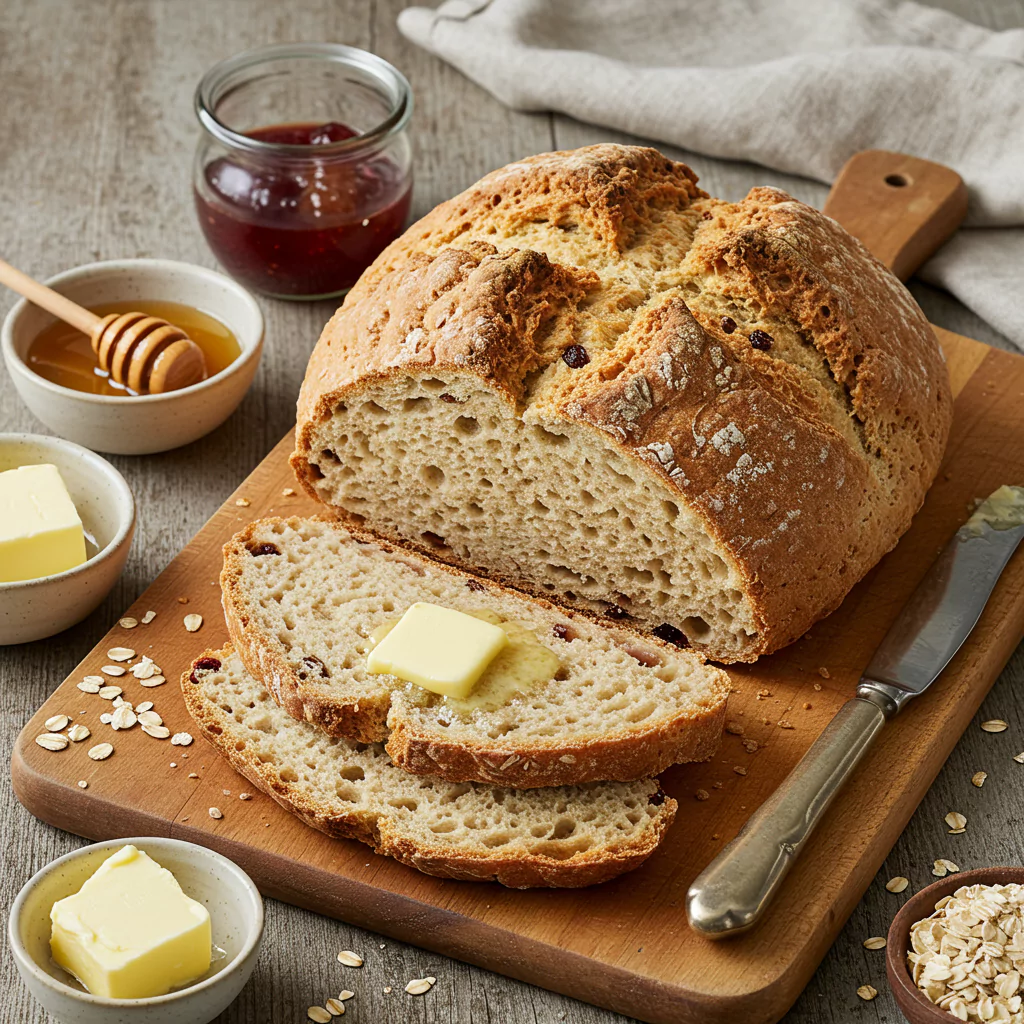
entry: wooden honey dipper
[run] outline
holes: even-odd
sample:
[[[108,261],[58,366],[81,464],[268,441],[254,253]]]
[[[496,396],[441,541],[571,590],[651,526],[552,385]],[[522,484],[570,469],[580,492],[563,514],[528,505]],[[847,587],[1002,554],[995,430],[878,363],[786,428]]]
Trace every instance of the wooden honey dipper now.
[[[99,366],[116,382],[139,394],[169,392],[197,383],[206,377],[206,364],[203,352],[181,329],[162,319],[138,312],[116,313],[101,317],[37,281],[0,259],[0,282],[90,337]]]

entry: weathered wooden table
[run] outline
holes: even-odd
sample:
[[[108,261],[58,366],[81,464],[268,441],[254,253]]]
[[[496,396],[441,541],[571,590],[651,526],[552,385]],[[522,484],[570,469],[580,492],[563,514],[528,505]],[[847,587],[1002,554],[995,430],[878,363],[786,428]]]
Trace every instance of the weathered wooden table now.
[[[416,213],[422,213],[489,170],[525,154],[621,137],[556,116],[511,113],[447,66],[404,42],[393,25],[406,0],[311,0],[290,4],[251,0],[7,0],[0,7],[0,254],[39,278],[94,259],[152,255],[215,266],[198,230],[191,207],[190,167],[196,132],[191,108],[192,90],[205,68],[229,54],[272,41],[329,40],[370,48],[403,69],[415,89]],[[77,627],[56,638],[0,652],[0,764],[7,765],[14,737],[29,715],[291,425],[306,359],[333,304],[291,304],[261,300],[268,326],[266,351],[257,380],[240,409],[212,435],[182,450],[144,458],[112,457],[135,491],[139,507],[138,534],[125,574],[102,608]],[[347,1009],[353,1020],[389,1024],[408,1022],[612,1024],[625,1018],[278,903],[269,901],[265,944],[255,975],[238,1000],[221,1018],[222,1024],[303,1021],[306,1007],[347,986],[358,993]],[[965,867],[1021,862],[1024,846],[1020,796],[1024,773],[976,724],[985,718],[1006,718],[1024,750],[1024,713],[1011,691],[1024,677],[1024,647],[1016,653],[808,988],[786,1018],[787,1024],[901,1019],[885,983],[883,953],[863,950],[862,939],[883,933],[904,899],[883,889],[888,876],[907,875],[914,890],[930,882],[932,860],[944,856]],[[6,770],[0,766],[0,910],[5,918],[16,891],[36,868],[83,843],[35,820],[14,800]],[[825,186],[758,168],[669,151],[693,164],[710,193],[738,199],[753,184],[772,182],[819,206]],[[913,283],[912,289],[932,321],[1003,348],[1007,344],[948,295]],[[38,1024],[48,1018],[28,996],[6,951],[0,963],[0,1020]],[[942,5],[997,29],[1024,25],[1020,0],[944,0]],[[8,378],[0,371],[0,430],[39,432],[44,429],[21,404]],[[409,978],[435,975],[439,982],[427,997],[411,998],[402,991]],[[361,952],[367,963],[359,973],[339,969],[334,953],[345,948]],[[962,836],[949,836],[942,817],[953,808],[967,815],[970,827]],[[860,984],[873,983],[881,995],[870,1004],[855,995]],[[969,777],[980,768],[990,773],[983,790],[972,787]],[[0,294],[1,315],[15,300]]]

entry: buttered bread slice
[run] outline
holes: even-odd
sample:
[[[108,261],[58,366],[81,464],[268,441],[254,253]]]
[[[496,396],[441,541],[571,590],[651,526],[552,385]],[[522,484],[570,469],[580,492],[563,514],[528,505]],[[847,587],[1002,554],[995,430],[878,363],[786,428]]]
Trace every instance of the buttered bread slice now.
[[[296,518],[254,521],[226,544],[221,582],[228,629],[244,664],[295,719],[313,724],[326,733],[365,742],[385,741],[388,753],[405,771],[455,781],[477,781],[524,788],[569,785],[598,780],[633,780],[651,776],[676,763],[706,759],[715,752],[722,732],[728,689],[728,676],[691,652],[532,598],[389,544],[353,534],[336,522]],[[372,674],[367,657],[412,606],[422,603],[467,614],[504,630],[508,642],[465,697],[446,696],[388,674]]]
[[[253,784],[309,825],[335,838],[352,838],[425,873],[450,878],[499,882],[510,887],[577,887],[600,883],[639,866],[657,847],[675,815],[676,804],[650,779],[538,790],[517,790],[478,784],[456,784],[433,778],[413,778],[395,767],[380,744],[365,745],[330,737],[309,725],[295,721],[273,701],[266,686],[248,673],[231,646],[204,652],[181,678],[186,707],[204,736]]]

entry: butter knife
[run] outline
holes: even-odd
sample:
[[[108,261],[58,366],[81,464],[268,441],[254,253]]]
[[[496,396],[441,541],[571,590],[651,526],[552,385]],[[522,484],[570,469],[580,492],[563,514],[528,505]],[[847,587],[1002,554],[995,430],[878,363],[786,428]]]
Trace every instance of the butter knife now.
[[[855,697],[844,704],[798,764],[719,855],[694,881],[687,893],[687,915],[692,928],[710,938],[722,938],[745,931],[757,923],[828,806],[864,756],[884,724],[936,680],[974,628],[1001,573],[1024,536],[1024,487],[1003,486],[993,493],[956,533],[903,607],[860,678]]]

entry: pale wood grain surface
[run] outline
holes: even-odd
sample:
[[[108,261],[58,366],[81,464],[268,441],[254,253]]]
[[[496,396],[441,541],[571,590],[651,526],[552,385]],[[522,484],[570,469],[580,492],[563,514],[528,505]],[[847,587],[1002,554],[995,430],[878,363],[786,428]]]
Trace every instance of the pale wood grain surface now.
[[[215,266],[194,222],[188,183],[195,132],[190,100],[195,83],[206,67],[230,53],[266,42],[323,39],[369,47],[400,66],[415,88],[416,211],[421,213],[494,167],[525,154],[613,138],[612,133],[554,116],[512,114],[449,68],[404,42],[393,27],[403,0],[308,0],[286,5],[267,0],[75,0],[9,0],[0,7],[0,254],[39,278],[88,260],[155,255]],[[242,406],[220,430],[190,447],[160,456],[112,459],[131,484],[141,508],[137,539],[123,578],[98,613],[57,639],[0,651],[0,754],[6,764],[16,732],[37,706],[290,426],[305,360],[332,305],[262,302],[268,324],[267,350],[258,378]],[[917,889],[928,882],[933,859],[947,856],[963,867],[1021,862],[1024,844],[1020,797],[1023,768],[1010,759],[1024,744],[1024,718],[1012,689],[1024,676],[1024,656],[1019,649],[814,978],[785,1021],[789,1023],[901,1020],[885,986],[882,954],[861,949],[862,938],[883,933],[903,898],[884,891],[884,878],[905,873]],[[558,1022],[608,1024],[625,1018],[269,900],[267,940],[254,978],[222,1023],[302,1021],[306,1007],[347,986],[360,993],[346,1018],[365,1022]],[[36,821],[16,803],[6,778],[0,791],[0,910],[5,916],[17,888],[42,864],[82,843]],[[755,183],[773,182],[820,206],[826,187],[752,166],[689,158],[710,192],[736,199]],[[1006,344],[949,296],[914,284],[915,293],[934,323],[993,344]],[[0,966],[0,1020],[38,1023],[47,1019],[25,993],[6,953]],[[1024,7],[1016,0],[945,0],[944,5],[992,27],[1024,26]],[[43,431],[0,373],[0,430]],[[414,1001],[401,992],[406,980],[427,974],[440,979],[431,995]],[[341,947],[362,951],[368,962],[361,972],[342,971],[333,956]],[[965,836],[949,837],[941,818],[955,808],[971,821]],[[999,737],[980,732],[977,720],[1004,717],[1012,727]],[[868,981],[882,993],[871,1005],[859,1002],[854,989]],[[990,772],[984,790],[972,788],[969,777],[978,768]],[[0,313],[14,301],[3,295]]]

